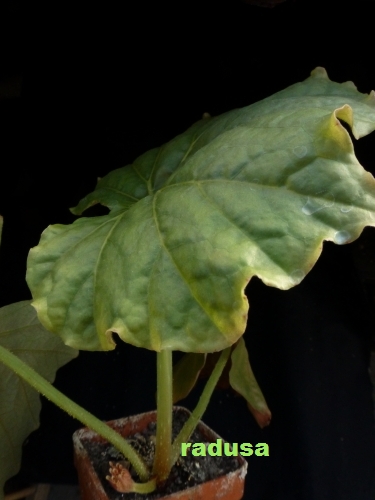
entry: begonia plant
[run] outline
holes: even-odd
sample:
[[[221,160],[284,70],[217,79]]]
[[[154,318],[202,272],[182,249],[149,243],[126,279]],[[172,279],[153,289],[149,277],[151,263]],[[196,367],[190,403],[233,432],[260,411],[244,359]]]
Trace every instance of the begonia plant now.
[[[16,374],[73,416],[112,442],[133,465],[139,476],[139,483],[131,482],[128,489],[148,493],[165,480],[179,455],[181,443],[187,441],[206,408],[214,388],[226,364],[230,363],[229,379],[232,387],[245,398],[250,409],[261,426],[268,425],[271,415],[251,368],[243,336],[250,306],[244,292],[252,277],[257,276],[267,285],[285,290],[298,285],[311,270],[320,255],[324,240],[344,245],[358,238],[364,227],[375,225],[375,179],[357,161],[348,127],[356,140],[375,130],[375,93],[361,94],[352,82],[340,83],[331,82],[323,68],[317,67],[307,79],[252,105],[212,118],[208,115],[171,141],[142,155],[130,165],[114,170],[99,180],[94,191],[84,197],[71,212],[79,216],[92,205],[99,203],[109,208],[108,215],[79,218],[71,225],[52,225],[45,230],[38,245],[30,251],[27,266],[27,280],[33,299],[31,303],[7,306],[0,311],[0,394],[2,411],[0,433],[1,464],[13,460],[12,468],[0,468],[0,483],[16,472],[20,455],[3,446],[19,432],[7,420],[10,415],[22,411],[18,388],[5,389],[4,380]],[[156,352],[157,380],[157,424],[155,462],[151,471],[129,443],[103,423],[61,394],[38,373],[44,361],[32,369],[28,353],[39,348],[40,338],[32,333],[37,328],[59,343],[59,361],[55,351],[49,352],[46,359],[54,358],[54,369],[75,355],[76,350],[105,351],[116,348],[113,332],[124,342]],[[172,442],[172,405],[191,391],[206,361],[207,354],[221,352],[197,405],[176,439]],[[22,307],[29,312],[24,326],[10,327],[18,318],[10,316],[14,307]],[[186,353],[176,366],[172,366],[173,350]],[[23,440],[30,427],[21,434]]]

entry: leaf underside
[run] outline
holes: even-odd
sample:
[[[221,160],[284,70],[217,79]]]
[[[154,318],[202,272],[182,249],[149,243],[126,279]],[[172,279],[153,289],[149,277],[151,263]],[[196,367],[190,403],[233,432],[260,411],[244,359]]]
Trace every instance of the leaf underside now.
[[[211,352],[221,350],[236,342],[245,330],[248,308],[244,290],[252,276],[258,276],[265,284],[286,290],[298,284],[311,269],[320,255],[324,239],[342,244],[355,240],[366,225],[373,226],[375,219],[375,181],[371,174],[364,170],[356,159],[350,137],[340,121],[346,121],[357,139],[375,130],[375,93],[360,94],[351,82],[340,84],[330,81],[324,69],[316,68],[308,79],[246,108],[231,111],[215,118],[205,118],[168,143],[141,156],[131,165],[113,171],[99,181],[95,190],[83,199],[72,212],[78,214],[98,202],[109,207],[110,213],[106,216],[79,219],[71,225],[52,225],[44,232],[39,245],[30,251],[27,278],[41,322],[50,330],[59,334],[68,345],[81,349],[95,350],[115,348],[111,332],[116,332],[125,342],[157,351],[167,348],[189,352]]]
[[[198,379],[200,373],[206,362],[206,354],[198,353],[186,353],[173,368],[173,404],[174,404],[188,396],[188,395],[194,387]]]
[[[0,344],[15,354],[22,360],[51,382],[54,380],[57,369],[78,355],[78,352],[64,345],[59,337],[45,330],[38,320],[35,309],[30,305],[30,301],[23,301],[0,308]],[[3,488],[5,481],[17,473],[20,467],[22,451],[22,444],[28,435],[39,426],[39,415],[41,407],[40,396],[32,387],[0,362],[0,499],[3,498]]]
[[[229,380],[232,388],[245,398],[249,408],[260,427],[262,428],[270,424],[271,417],[271,413],[268,407],[262,392],[256,380],[251,367],[246,346],[243,338],[240,338],[231,355],[231,368],[229,372]]]

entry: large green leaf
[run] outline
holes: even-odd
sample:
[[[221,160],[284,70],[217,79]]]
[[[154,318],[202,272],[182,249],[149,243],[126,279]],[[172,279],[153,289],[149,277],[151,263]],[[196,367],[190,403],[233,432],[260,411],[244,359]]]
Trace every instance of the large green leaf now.
[[[54,380],[57,369],[78,355],[78,352],[64,345],[59,337],[45,330],[38,320],[35,309],[30,305],[30,301],[23,301],[0,308],[0,345],[15,354],[51,382]],[[3,487],[6,480],[17,473],[21,462],[22,444],[28,435],[39,426],[39,414],[41,406],[39,394],[24,381],[0,362],[0,500],[3,500]]]
[[[355,240],[366,225],[375,224],[375,179],[357,162],[349,134],[338,119],[346,121],[357,139],[375,129],[375,92],[363,96],[350,81],[343,84],[331,82],[322,68],[317,68],[308,79],[251,106],[211,119],[204,119],[169,143],[140,157],[132,166],[117,170],[102,179],[94,192],[81,201],[74,212],[79,213],[97,201],[110,207],[111,211],[107,216],[80,219],[68,226],[52,225],[43,233],[40,243],[29,254],[27,278],[40,319],[48,329],[59,334],[68,345],[83,349],[113,349],[112,332],[117,332],[125,342],[155,350],[170,348],[183,351],[208,352],[221,350],[237,341],[244,331],[249,306],[243,290],[254,274],[268,285],[284,289],[297,285],[312,268],[320,254],[324,239],[341,244]]]

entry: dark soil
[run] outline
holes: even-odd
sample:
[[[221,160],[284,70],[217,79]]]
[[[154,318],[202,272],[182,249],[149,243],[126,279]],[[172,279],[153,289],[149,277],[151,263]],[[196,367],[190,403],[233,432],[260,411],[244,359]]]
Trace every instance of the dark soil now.
[[[113,489],[105,478],[109,471],[109,461],[120,462],[129,470],[134,480],[139,482],[139,478],[122,454],[111,445],[107,443],[91,443],[84,439],[82,442],[88,453],[96,471],[110,500],[151,500],[182,490],[221,476],[238,469],[239,463],[237,457],[217,456],[194,457],[189,452],[185,458],[181,456],[173,467],[170,476],[163,486],[146,496],[138,493],[119,493]],[[144,431],[128,438],[129,442],[136,448],[151,469],[153,461],[156,424],[152,422]],[[180,412],[174,412],[173,425],[173,439],[175,438],[187,419],[187,414]],[[189,442],[202,442],[207,443],[207,439],[199,430],[195,430]]]

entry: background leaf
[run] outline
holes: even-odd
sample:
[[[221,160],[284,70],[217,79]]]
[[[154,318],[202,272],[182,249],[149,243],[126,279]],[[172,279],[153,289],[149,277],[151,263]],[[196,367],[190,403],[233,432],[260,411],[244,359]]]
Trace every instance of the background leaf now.
[[[35,309],[30,305],[30,301],[23,301],[0,308],[0,344],[15,354],[44,377],[51,382],[54,380],[57,369],[78,355],[78,352],[65,346],[59,337],[45,330],[38,320]],[[3,499],[3,488],[5,481],[17,473],[20,467],[23,442],[29,434],[39,426],[39,415],[41,407],[40,397],[38,393],[6,366],[0,363],[0,499]]]
[[[194,387],[201,371],[205,364],[206,358],[206,354],[196,353],[186,353],[173,368],[173,404],[174,404],[187,396]]]
[[[96,190],[79,205],[77,213],[98,200],[112,209],[109,215],[93,218],[82,218],[69,226],[55,225],[45,231],[38,246],[32,249],[29,256],[27,278],[40,319],[48,329],[59,334],[68,345],[83,349],[114,349],[111,332],[116,332],[125,342],[157,351],[166,348],[188,352],[209,352],[222,350],[238,340],[246,327],[248,303],[243,291],[254,274],[268,285],[286,290],[297,285],[312,268],[320,254],[324,239],[343,245],[357,238],[365,226],[375,225],[375,181],[371,174],[364,171],[355,156],[350,136],[339,120],[347,121],[355,137],[361,137],[375,129],[375,94],[365,95],[359,93],[351,82],[339,84],[330,81],[322,68],[317,68],[308,79],[251,106],[230,112],[216,118],[203,120],[169,143],[144,155],[135,162],[136,169],[121,169],[103,179]]]
[[[271,414],[261,390],[256,380],[250,365],[248,354],[244,340],[240,338],[231,355],[231,367],[229,373],[229,379],[231,387],[246,399],[249,408],[258,423],[262,428],[270,424]]]

